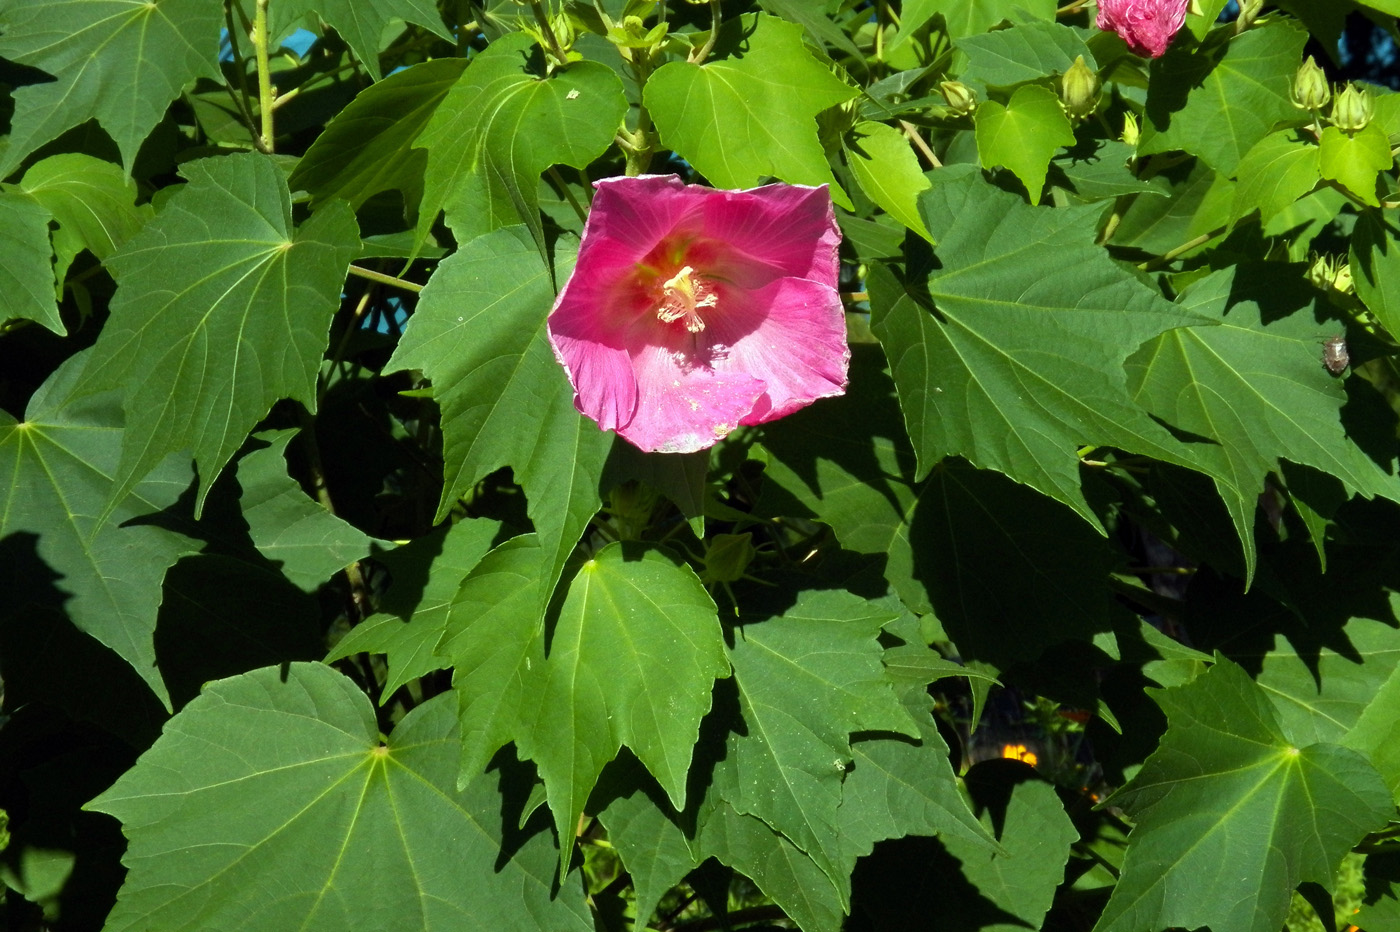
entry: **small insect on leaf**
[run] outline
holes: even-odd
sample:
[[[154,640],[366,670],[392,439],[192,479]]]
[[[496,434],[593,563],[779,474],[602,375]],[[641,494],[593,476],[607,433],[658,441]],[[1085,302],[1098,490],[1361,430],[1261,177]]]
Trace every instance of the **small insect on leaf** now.
[[[1344,335],[1339,334],[1323,340],[1323,361],[1326,368],[1334,375],[1340,375],[1350,363],[1349,351]]]

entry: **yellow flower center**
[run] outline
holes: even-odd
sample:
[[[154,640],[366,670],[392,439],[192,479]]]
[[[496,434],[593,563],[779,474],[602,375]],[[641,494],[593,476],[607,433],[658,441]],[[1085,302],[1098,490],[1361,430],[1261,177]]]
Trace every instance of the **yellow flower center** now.
[[[711,285],[698,277],[693,277],[694,269],[688,265],[678,271],[676,275],[663,284],[663,300],[656,312],[659,319],[667,324],[681,319],[689,333],[699,333],[706,328],[698,309],[716,307],[718,298]]]

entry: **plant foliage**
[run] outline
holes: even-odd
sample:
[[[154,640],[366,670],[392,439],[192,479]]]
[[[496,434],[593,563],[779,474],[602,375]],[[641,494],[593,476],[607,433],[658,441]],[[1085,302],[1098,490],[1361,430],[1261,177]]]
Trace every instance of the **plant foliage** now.
[[[1334,46],[1342,23],[1334,0],[1288,0],[1217,23],[1224,2],[1197,3],[1164,56],[1148,62],[1096,26],[1093,5],[1034,0],[0,0],[0,880],[7,927],[27,930],[768,928],[1270,932],[1316,911],[1319,929],[1400,930],[1400,228],[1399,95],[1372,87],[1368,120],[1300,109],[1292,85],[1305,53]],[[720,188],[826,184],[842,234],[840,284],[852,352],[847,392],[690,454],[644,454],[579,414],[545,322],[576,261],[595,180],[650,172]],[[1345,9],[1381,21],[1396,4],[1356,0]]]

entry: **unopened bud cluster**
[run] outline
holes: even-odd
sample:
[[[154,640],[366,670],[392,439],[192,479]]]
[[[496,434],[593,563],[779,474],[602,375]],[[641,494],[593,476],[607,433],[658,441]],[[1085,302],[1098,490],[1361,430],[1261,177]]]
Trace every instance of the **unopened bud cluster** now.
[[[1345,133],[1352,135],[1366,128],[1374,114],[1374,102],[1371,89],[1349,81],[1336,95],[1321,68],[1310,55],[1296,71],[1291,91],[1293,102],[1296,107],[1318,114],[1331,102],[1329,122]]]
[[[977,107],[977,97],[975,92],[959,81],[942,81],[939,86],[940,91],[951,111],[959,116],[971,114]]]

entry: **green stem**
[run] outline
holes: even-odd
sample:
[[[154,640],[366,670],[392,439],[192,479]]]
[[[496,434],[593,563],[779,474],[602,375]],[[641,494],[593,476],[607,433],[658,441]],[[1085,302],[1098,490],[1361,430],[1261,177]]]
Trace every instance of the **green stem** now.
[[[269,58],[268,11],[269,0],[255,0],[255,14],[252,38],[257,64],[261,129],[257,141],[259,150],[269,154],[274,153],[274,105],[275,91],[272,84]]]
[[[225,19],[233,58],[232,67],[237,75],[240,93],[235,93],[233,88],[224,83],[255,143],[257,138],[257,126],[252,113],[250,103],[251,96],[247,81],[245,60],[242,55],[238,40],[238,31],[233,19],[233,9],[238,0],[228,0],[225,9]]]
[[[548,16],[539,0],[530,0],[530,5],[537,23],[543,35],[547,41],[547,50],[559,65],[568,65],[567,51],[563,47],[553,29]]]
[[[351,264],[348,268],[348,273],[372,281],[397,287],[417,294],[423,290],[423,286],[416,283],[365,268]]]
[[[547,171],[582,222],[587,222],[587,213],[574,195],[571,189],[559,173],[556,167],[551,166]]]
[[[689,56],[688,61],[693,64],[703,64],[715,45],[720,29],[720,0],[710,0],[710,5],[712,20],[712,27],[706,41],[698,51]]]

